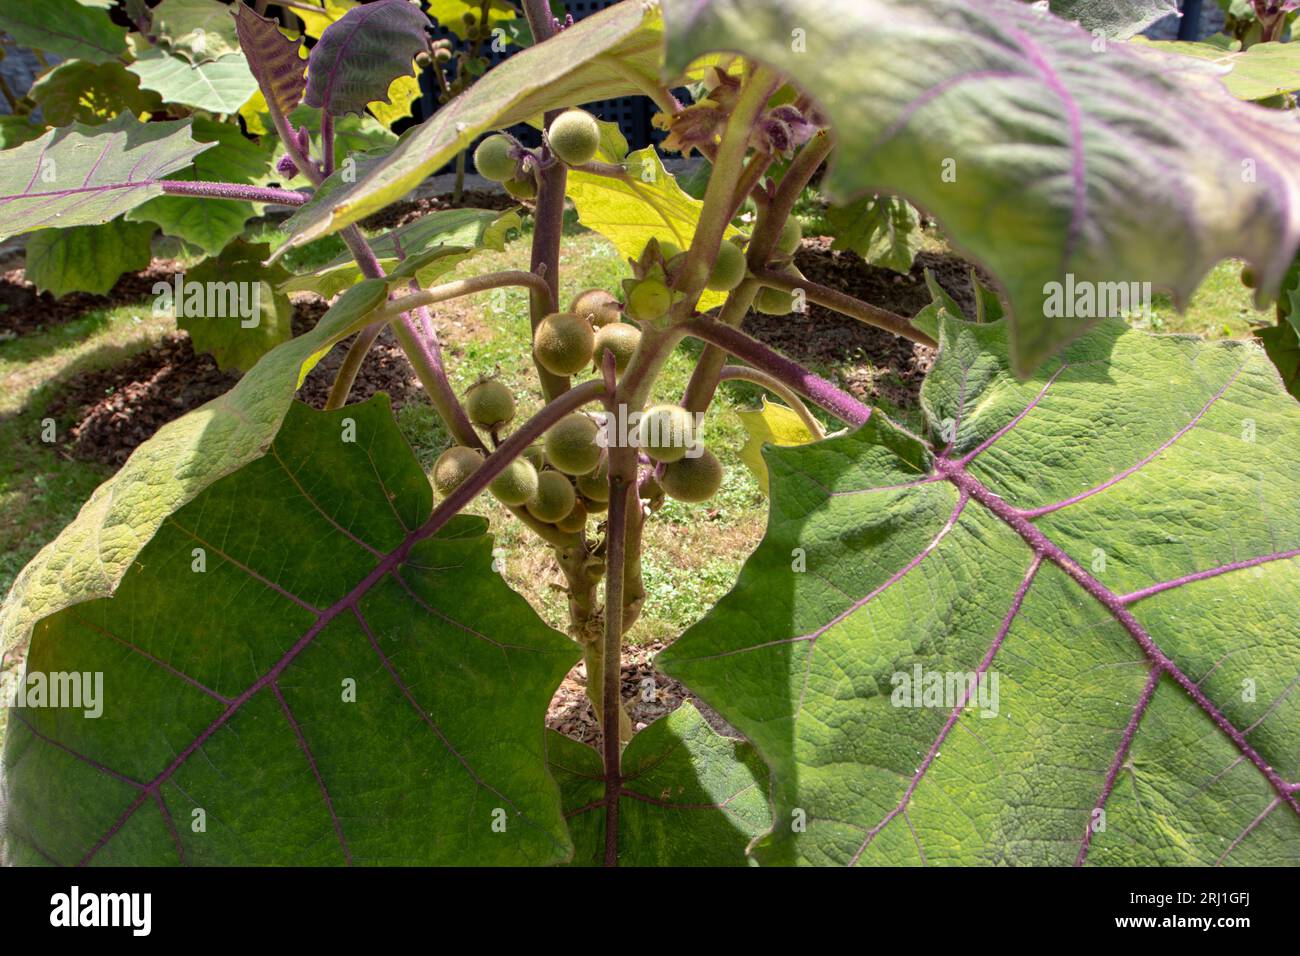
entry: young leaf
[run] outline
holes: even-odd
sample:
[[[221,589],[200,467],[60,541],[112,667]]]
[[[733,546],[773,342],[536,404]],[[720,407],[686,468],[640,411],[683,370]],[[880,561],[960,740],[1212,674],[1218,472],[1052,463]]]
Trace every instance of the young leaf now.
[[[324,414],[295,403],[266,454],[211,487],[169,518],[137,560],[116,595],[44,619],[30,646],[27,673],[80,672],[103,674],[102,714],[36,707],[14,709],[3,753],[8,803],[0,827],[12,863],[131,865],[376,864],[544,864],[564,861],[571,853],[556,785],[546,772],[543,721],[547,704],[579,653],[577,645],[543,623],[492,567],[492,544],[483,519],[459,515],[432,537],[416,534],[431,513],[431,484],[395,426],[385,395]]]
[[[158,92],[166,101],[218,113],[235,113],[259,88],[251,71],[243,53],[231,53],[212,60],[196,64],[152,46],[144,52],[127,68],[140,77],[141,86]]]
[[[1104,316],[1105,304],[1055,310],[1054,292],[1070,283],[1152,282],[1184,304],[1209,269],[1223,257],[1243,257],[1256,266],[1263,295],[1275,291],[1300,241],[1300,116],[1239,102],[1226,91],[1207,65],[1126,43],[1109,43],[1104,54],[1094,51],[1095,38],[1080,28],[1010,0],[840,0],[812,11],[806,0],[779,0],[759,6],[737,0],[664,0],[670,72],[711,50],[739,49],[788,73],[816,98],[834,123],[837,151],[826,187],[844,198],[882,189],[905,196],[936,217],[955,243],[1002,282],[1010,305],[1013,365],[1024,375]]]
[[[293,13],[303,21],[307,37],[320,38],[329,27],[351,11],[361,6],[354,0],[305,0],[305,5],[300,4],[293,6]],[[315,8],[314,12],[306,7]]]
[[[38,230],[26,239],[26,275],[39,291],[47,291],[56,297],[72,292],[106,294],[124,273],[147,268],[151,259],[152,226],[127,222],[121,217],[104,224]]]
[[[657,11],[631,3],[621,3],[582,19],[543,45],[521,51],[487,73],[460,96],[404,136],[396,149],[370,172],[337,192],[330,204],[316,207],[310,218],[301,218],[288,243],[295,247],[350,225],[409,193],[428,175],[442,166],[486,131],[526,122],[551,108],[638,93],[640,88],[626,76],[631,70],[652,78],[658,72],[662,25]]]
[[[656,659],[755,743],[774,772],[775,829],[755,846],[761,863],[1062,864],[1296,863],[1300,858],[1300,700],[1292,691],[1300,669],[1293,614],[1300,597],[1300,483],[1293,456],[1300,439],[1300,411],[1257,346],[1131,332],[1117,320],[1094,329],[1026,383],[1011,374],[1005,323],[971,324],[940,319],[940,353],[921,395],[933,449],[876,415],[854,434],[766,454],[773,489],[769,529],[729,596]]]
[[[689,701],[635,735],[622,756],[623,783],[619,803],[619,864],[625,866],[746,866],[746,849],[751,840],[771,825],[768,770],[749,743],[716,735]],[[575,847],[573,865],[601,866],[604,859],[605,820],[603,768],[600,754],[592,748],[552,731],[547,733],[548,762],[552,774],[560,785],[566,817]]]
[[[31,85],[30,96],[41,108],[44,122],[53,126],[66,126],[75,122],[97,125],[126,111],[139,116],[159,111],[163,104],[157,93],[140,89],[138,78],[117,61],[97,64],[82,60],[72,60],[59,65]]]
[[[397,78],[412,74],[414,56],[429,46],[425,28],[430,23],[419,7],[405,0],[378,0],[351,11],[325,30],[310,54],[305,103],[334,116],[363,113],[371,101],[386,100],[390,86]]]
[[[112,22],[105,11],[88,8],[74,0],[42,0],[38,4],[27,0],[0,0],[0,23],[5,31],[19,43],[70,59],[81,59],[103,64],[126,54],[126,29]]]
[[[280,116],[288,116],[300,103],[306,87],[305,71],[306,63],[301,57],[301,38],[291,39],[282,34],[276,21],[261,16],[241,2],[234,7],[234,20],[241,49],[247,58],[250,71],[256,79],[262,98],[262,105],[277,112]],[[269,128],[263,127],[261,132],[269,132]]]
[[[843,206],[833,206],[827,210],[826,217],[833,231],[832,250],[853,250],[867,263],[905,274],[910,271],[923,237],[919,214],[906,200],[887,195],[865,197]]]
[[[154,30],[165,47],[196,64],[216,59],[240,49],[234,20],[231,7],[216,0],[164,0],[152,12]]]
[[[296,392],[308,372],[335,344],[363,327],[370,313],[387,301],[388,285],[377,278],[357,285],[345,292],[311,330],[273,349],[228,392],[164,426],[137,448],[119,471],[97,489],[75,519],[20,572],[0,610],[0,654],[23,642],[37,620],[70,606],[112,594],[136,557],[169,516],[214,482],[262,456],[276,434]]]
[[[0,165],[0,236],[8,237],[46,226],[63,227],[103,223],[162,193],[161,178],[190,164],[196,156],[212,146],[192,140],[188,121],[141,124],[131,113],[122,113],[111,121],[95,127],[75,123],[67,128],[49,130],[45,135],[5,153],[5,162]]]
[[[263,262],[269,255],[269,245],[233,242],[218,256],[206,260],[183,274],[186,289],[199,291],[172,302],[178,328],[189,332],[195,351],[211,354],[221,369],[250,370],[264,354],[292,337],[292,306],[287,295],[276,291],[276,285],[288,276],[282,266],[264,267]]]

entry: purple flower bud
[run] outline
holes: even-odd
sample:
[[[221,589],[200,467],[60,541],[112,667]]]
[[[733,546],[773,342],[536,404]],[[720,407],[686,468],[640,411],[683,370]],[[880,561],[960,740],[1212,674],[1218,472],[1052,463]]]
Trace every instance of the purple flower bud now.
[[[287,153],[278,160],[276,166],[276,170],[283,176],[287,178],[292,178],[298,174],[298,167],[292,158]]]

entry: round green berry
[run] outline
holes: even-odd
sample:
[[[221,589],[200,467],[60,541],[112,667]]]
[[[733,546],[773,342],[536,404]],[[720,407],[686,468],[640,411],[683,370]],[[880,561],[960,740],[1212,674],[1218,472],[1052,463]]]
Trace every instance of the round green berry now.
[[[575,500],[572,508],[568,514],[555,522],[556,526],[562,531],[569,533],[577,533],[585,528],[589,515],[588,510],[582,500]]]
[[[537,494],[539,479],[537,471],[529,461],[519,458],[511,462],[489,485],[489,492],[505,505],[515,507],[525,505]]]
[[[591,417],[575,412],[565,416],[547,431],[544,441],[547,458],[555,469],[570,475],[585,475],[594,470],[599,463],[602,450],[596,442],[598,427]]]
[[[509,423],[513,419],[516,409],[514,398],[509,388],[497,379],[484,379],[471,387],[465,395],[465,408],[470,421],[479,426],[491,430],[499,428]]]
[[[794,309],[794,300],[792,292],[768,287],[763,287],[757,294],[754,301],[754,308],[761,313],[775,315],[783,315],[790,314]]]
[[[526,504],[527,511],[536,519],[549,523],[555,523],[569,514],[576,502],[576,493],[569,478],[557,471],[545,471],[538,476],[537,494]]]
[[[583,110],[570,109],[558,116],[549,127],[547,137],[550,147],[560,161],[570,166],[581,165],[593,160],[599,147],[600,131],[595,117]]]
[[[608,475],[608,459],[604,458],[594,470],[577,478],[577,485],[584,498],[596,503],[607,504],[609,498]],[[604,510],[602,509],[590,508],[589,510]]]
[[[483,461],[483,456],[478,450],[465,446],[452,446],[444,451],[435,462],[431,473],[434,486],[440,495],[445,496],[449,495],[477,470]]]
[[[736,245],[729,241],[722,241],[707,283],[707,288],[713,291],[726,292],[735,289],[744,279],[746,272],[746,258],[744,252]]]
[[[536,330],[534,337],[534,353],[539,363],[548,371],[555,375],[564,376],[575,374],[591,363],[595,342],[594,332],[586,319],[574,313],[554,313],[545,317]]]
[[[517,161],[508,154],[513,144],[507,136],[500,134],[494,134],[484,139],[476,148],[474,154],[474,165],[479,174],[492,181],[503,182],[511,179],[516,173]]]
[[[604,356],[607,351],[614,355],[616,373],[624,373],[641,339],[641,332],[632,325],[625,323],[614,323],[602,327],[596,332],[593,359],[594,366],[598,371],[602,369],[605,361]]]
[[[679,461],[695,443],[695,416],[679,405],[663,404],[650,407],[642,416],[638,425],[638,445],[643,452],[653,459],[663,462]]]
[[[722,484],[723,472],[721,464],[715,455],[706,448],[697,458],[685,457],[666,466],[663,471],[661,481],[664,491],[670,496],[680,501],[691,503],[703,502],[716,494]]]
[[[506,192],[514,198],[521,200],[531,200],[536,198],[537,192],[537,183],[530,173],[518,178],[507,179],[503,184]]]
[[[579,293],[570,304],[569,311],[586,319],[596,328],[619,321],[621,314],[621,306],[617,299],[605,290],[593,288]]]

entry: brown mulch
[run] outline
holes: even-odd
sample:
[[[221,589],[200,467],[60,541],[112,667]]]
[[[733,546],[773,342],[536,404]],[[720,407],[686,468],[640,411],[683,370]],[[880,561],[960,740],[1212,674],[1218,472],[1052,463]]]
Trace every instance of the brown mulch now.
[[[171,284],[174,274],[183,267],[174,260],[154,260],[146,270],[122,275],[107,294],[70,293],[57,299],[48,292],[37,293],[34,284],[26,280],[24,268],[10,269],[0,274],[0,340],[29,334],[82,317],[86,312],[152,299],[154,284],[160,281]]]
[[[914,406],[922,380],[933,360],[933,351],[810,302],[807,313],[780,316],[752,313],[744,320],[743,330],[796,360],[824,368],[837,367],[844,388],[867,403],[881,399],[900,407]],[[924,271],[930,268],[938,282],[970,316],[975,308],[969,264],[958,257],[921,252],[908,275],[866,264],[855,252],[831,250],[829,237],[807,238],[794,259],[797,267],[811,281],[840,290],[872,304],[910,318],[932,301],[924,279]]]
[[[67,426],[60,429],[65,450],[74,458],[120,467],[137,447],[168,422],[229,390],[241,377],[235,372],[221,372],[210,355],[194,353],[188,333],[173,331],[156,344],[112,367],[89,372],[70,380],[48,404],[49,413]],[[412,402],[422,390],[411,367],[390,333],[386,332],[374,344],[356,379],[350,401],[363,401],[381,390],[388,393],[396,409]],[[323,408],[336,371],[351,339],[334,348],[309,374],[297,398],[317,408]],[[304,297],[295,301],[294,334],[300,334],[314,326],[327,307],[321,299]]]
[[[362,220],[361,227],[371,230],[396,228],[415,220],[428,213],[454,208],[468,208],[487,209],[503,211],[519,206],[520,202],[504,192],[494,192],[478,190],[468,190],[463,193],[461,202],[452,204],[450,194],[398,202]]]
[[[623,654],[621,690],[622,700],[637,731],[679,707],[686,700],[690,699],[714,730],[726,736],[741,737],[739,733],[704,703],[689,693],[679,682],[656,671],[653,664],[653,657],[667,645],[658,642],[644,646],[627,648]],[[577,741],[598,746],[600,737],[599,725],[586,693],[587,678],[585,664],[580,662],[569,673],[559,687],[548,709],[547,726]],[[642,682],[653,677],[653,694],[648,696]]]

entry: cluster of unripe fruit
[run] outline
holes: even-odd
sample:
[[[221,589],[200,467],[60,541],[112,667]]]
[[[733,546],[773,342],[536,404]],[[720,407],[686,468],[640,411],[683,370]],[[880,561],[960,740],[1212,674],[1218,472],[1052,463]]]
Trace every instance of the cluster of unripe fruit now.
[[[541,446],[533,446],[513,461],[487,486],[490,493],[506,506],[525,508],[532,517],[571,533],[582,530],[591,514],[608,510],[608,454],[599,439],[600,427],[591,416],[574,411],[547,430]],[[717,457],[697,440],[694,415],[677,405],[656,405],[644,412],[637,426],[637,445],[647,457],[661,465],[656,488],[642,487],[645,497],[657,497],[660,492],[685,502],[701,502],[715,495],[724,475]],[[515,400],[509,389],[497,379],[486,379],[472,386],[465,395],[465,409],[472,423],[494,434],[514,418]],[[483,464],[484,456],[478,449],[457,445],[448,449],[436,460],[431,477],[439,494],[450,495]]]
[[[524,162],[526,151],[506,134],[495,133],[482,140],[474,151],[474,165],[479,174],[488,179],[501,183],[510,195],[518,199],[534,199],[538,190],[532,161]],[[559,161],[571,166],[579,166],[591,161],[596,155],[599,147],[600,133],[595,117],[581,109],[570,109],[558,116],[547,130],[546,139],[551,152]]]

